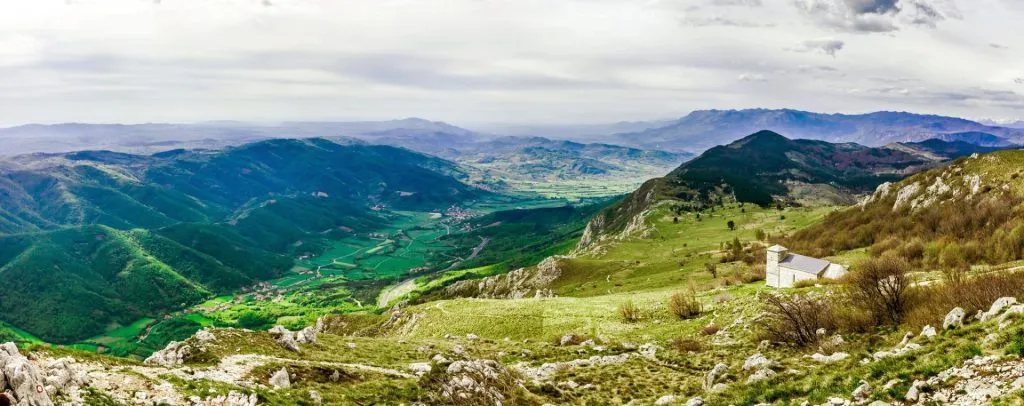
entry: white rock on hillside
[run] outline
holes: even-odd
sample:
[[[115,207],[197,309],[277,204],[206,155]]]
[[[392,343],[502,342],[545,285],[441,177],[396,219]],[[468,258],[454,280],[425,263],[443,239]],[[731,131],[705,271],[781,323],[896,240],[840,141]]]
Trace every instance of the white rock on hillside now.
[[[775,376],[777,373],[771,369],[765,368],[758,371],[751,375],[747,380],[747,384],[768,380]]]
[[[685,404],[685,406],[702,406],[705,404],[704,400],[700,397],[696,397],[689,399]]]
[[[268,331],[279,347],[296,352],[300,351],[298,344],[295,338],[295,334],[283,326],[277,325]]]
[[[774,365],[774,362],[770,360],[765,357],[760,353],[756,353],[746,359],[743,366],[743,370],[757,370],[767,368],[769,368]]]
[[[674,395],[666,395],[659,398],[654,402],[655,406],[663,406],[668,405],[676,401],[677,397]]]
[[[895,211],[897,210],[906,203],[920,190],[920,185],[917,181],[911,184],[903,187],[897,192],[897,196],[892,210]]]
[[[816,353],[811,356],[812,360],[821,363],[832,363],[836,362],[841,361],[849,357],[849,354],[844,352],[837,352],[827,356],[820,353]]]
[[[283,368],[274,374],[269,380],[269,384],[276,389],[283,389],[290,388],[291,385],[289,373],[286,368]]]
[[[1007,308],[1013,305],[1017,304],[1017,299],[1013,297],[1002,297],[993,302],[990,308],[987,312],[981,313],[979,318],[981,321],[985,321],[989,320],[998,316]]]
[[[257,406],[258,398],[255,393],[246,395],[246,394],[235,391],[230,391],[227,395],[223,395],[210,398],[203,400],[196,400],[196,405],[207,406]]]
[[[83,371],[78,371],[74,366],[78,363],[75,359],[70,357],[66,357],[50,361],[46,366],[45,371],[45,380],[47,388],[52,395],[67,394],[77,394],[78,389],[86,385],[88,381],[87,374]]]
[[[720,378],[725,374],[728,369],[727,365],[723,363],[718,363],[713,369],[709,371],[705,374],[702,386],[704,390],[708,391],[712,390],[717,383]]]
[[[192,348],[183,342],[178,342],[172,341],[162,350],[155,352],[145,359],[144,364],[157,365],[169,368],[182,364],[187,356],[191,354]]]
[[[300,344],[315,344],[317,341],[317,335],[318,333],[315,327],[309,326],[299,331],[296,335],[296,342]]]
[[[947,330],[957,328],[962,326],[966,315],[965,310],[959,307],[953,309],[945,316],[943,324],[943,328]]]
[[[198,341],[202,342],[206,342],[215,340],[214,334],[206,329],[204,329],[196,332],[194,336]]]
[[[14,398],[14,404],[21,406],[54,406],[50,399],[44,387],[43,377],[37,366],[20,353],[14,343],[8,342],[0,346],[0,393],[9,388]]]
[[[936,329],[932,326],[930,325],[926,325],[922,330],[920,334],[921,336],[931,338],[929,337],[933,337],[937,335]]]

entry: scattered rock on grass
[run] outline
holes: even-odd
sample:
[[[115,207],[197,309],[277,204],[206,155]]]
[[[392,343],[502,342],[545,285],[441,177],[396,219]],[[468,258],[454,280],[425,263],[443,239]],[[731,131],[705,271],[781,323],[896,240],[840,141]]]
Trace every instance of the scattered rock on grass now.
[[[294,332],[290,331],[282,325],[277,325],[268,331],[278,346],[287,350],[298,352],[300,351],[297,341],[296,341]]]
[[[275,373],[269,380],[269,384],[276,389],[285,389],[291,387],[290,377],[288,372],[286,368],[282,367],[282,369]]]
[[[760,353],[756,353],[746,359],[743,366],[743,370],[757,370],[761,369],[768,368],[774,365],[774,362],[768,359]]]
[[[943,324],[943,328],[947,330],[957,328],[962,326],[966,315],[964,308],[957,307],[953,309],[945,316]]]
[[[676,401],[676,396],[672,395],[666,395],[657,399],[654,404],[657,406],[661,406],[668,405]]]

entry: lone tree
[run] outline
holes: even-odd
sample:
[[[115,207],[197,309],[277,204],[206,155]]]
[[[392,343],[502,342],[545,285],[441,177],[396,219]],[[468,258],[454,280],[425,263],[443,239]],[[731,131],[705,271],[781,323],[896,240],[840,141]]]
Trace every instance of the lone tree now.
[[[848,277],[848,293],[853,302],[860,307],[870,312],[878,325],[889,323],[897,326],[908,309],[913,300],[912,278],[910,274],[912,267],[904,258],[887,254],[879,258],[874,258],[863,261]]]
[[[717,278],[717,267],[715,264],[711,263],[706,263],[704,267],[705,267],[705,269],[713,278]]]
[[[728,228],[731,230],[735,230],[735,226],[736,226],[735,222],[733,220],[729,220],[727,223]]]

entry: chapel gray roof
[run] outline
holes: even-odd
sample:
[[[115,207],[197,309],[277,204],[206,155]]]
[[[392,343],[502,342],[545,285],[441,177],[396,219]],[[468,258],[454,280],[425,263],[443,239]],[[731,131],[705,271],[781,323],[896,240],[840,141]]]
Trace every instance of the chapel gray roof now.
[[[830,262],[822,259],[814,258],[796,254],[790,254],[780,262],[780,266],[783,266],[795,270],[818,275],[828,267]]]

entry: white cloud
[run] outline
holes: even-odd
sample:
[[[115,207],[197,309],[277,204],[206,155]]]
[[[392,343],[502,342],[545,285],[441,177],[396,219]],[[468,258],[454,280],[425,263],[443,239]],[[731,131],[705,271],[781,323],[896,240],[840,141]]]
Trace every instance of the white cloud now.
[[[269,6],[262,0],[0,0],[0,122],[249,120],[374,119],[414,116],[457,122],[595,122],[675,116],[700,108],[787,107],[829,111],[908,110],[975,116],[1009,116],[1021,109],[1018,67],[1024,66],[1024,38],[1016,35],[1024,9],[1016,0],[615,0],[447,0],[442,4],[426,0],[270,0]]]

